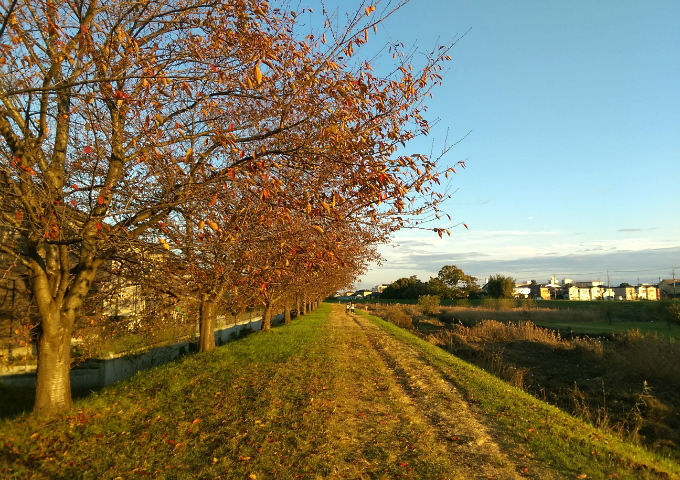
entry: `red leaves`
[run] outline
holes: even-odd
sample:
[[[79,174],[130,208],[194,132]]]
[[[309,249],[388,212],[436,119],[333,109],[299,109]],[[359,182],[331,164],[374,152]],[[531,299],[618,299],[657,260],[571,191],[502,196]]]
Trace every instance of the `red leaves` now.
[[[100,194],[97,199],[97,203],[100,205],[104,204],[104,199]]]
[[[21,221],[23,216],[22,212],[20,211],[16,211],[16,216],[17,220]]]
[[[83,151],[86,154],[91,154],[93,151],[93,147],[91,146],[86,146]]]
[[[216,193],[212,198],[209,204],[211,206],[215,205],[215,204],[217,200],[218,195]]]

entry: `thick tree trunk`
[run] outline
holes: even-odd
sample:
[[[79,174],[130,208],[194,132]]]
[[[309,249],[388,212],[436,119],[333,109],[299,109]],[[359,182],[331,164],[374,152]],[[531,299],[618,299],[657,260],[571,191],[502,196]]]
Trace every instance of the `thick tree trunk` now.
[[[53,308],[51,314],[46,318],[42,317],[42,330],[38,342],[38,353],[37,376],[34,412],[39,415],[48,414],[69,410],[72,405],[70,381],[71,344],[72,320],[60,312],[58,308]]]
[[[70,387],[71,337],[76,311],[81,305],[89,290],[98,265],[97,261],[81,262],[78,272],[69,287],[67,280],[68,276],[65,258],[67,253],[63,247],[60,268],[54,267],[56,255],[46,256],[50,261],[45,263],[53,270],[62,275],[53,274],[50,278],[41,265],[33,264],[30,280],[33,296],[40,314],[40,333],[38,341],[38,361],[34,412],[39,415],[62,412],[70,409],[72,404]]]
[[[271,329],[272,306],[273,305],[269,302],[265,304],[265,308],[263,313],[261,330],[264,331],[270,331]]]
[[[216,301],[207,294],[203,294],[200,307],[200,326],[199,349],[200,352],[207,352],[214,351],[216,347],[215,340],[216,314]]]
[[[303,297],[302,302],[302,311],[303,315],[308,313],[308,306],[306,297]]]
[[[295,298],[296,304],[296,318],[302,316],[301,307],[300,295],[296,295],[296,300]]]
[[[284,299],[284,323],[287,324],[291,322],[291,313],[290,300],[286,299],[285,301]]]

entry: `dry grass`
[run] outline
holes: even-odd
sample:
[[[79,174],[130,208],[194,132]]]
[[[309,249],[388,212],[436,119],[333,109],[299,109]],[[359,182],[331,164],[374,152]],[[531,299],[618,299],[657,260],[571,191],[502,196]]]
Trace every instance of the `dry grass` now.
[[[390,322],[402,328],[413,329],[413,317],[412,312],[414,311],[418,312],[418,308],[411,306],[407,306],[408,314],[402,306],[398,305],[386,305],[379,308],[374,309],[379,316],[385,320]]]
[[[484,308],[444,307],[437,317],[414,317],[416,330],[429,341],[507,381],[563,408],[597,426],[616,433],[625,438],[668,452],[671,456],[680,457],[680,371],[680,341],[634,330],[599,338],[580,336],[565,338],[556,330],[539,326],[533,322],[562,323],[578,321],[603,323],[602,312],[596,309],[564,310],[537,308],[514,308],[507,310]],[[391,305],[386,319],[398,318],[401,324],[407,323],[402,317],[409,314],[414,307]]]
[[[564,310],[544,308],[513,307],[508,309],[502,309],[498,300],[497,308],[483,307],[472,308],[466,307],[443,307],[439,316],[440,320],[448,324],[459,323],[466,325],[473,325],[485,320],[493,318],[495,320],[503,323],[524,321],[538,324],[543,323],[561,323],[573,321],[583,322],[592,321],[602,321],[602,315],[599,311],[577,310]]]

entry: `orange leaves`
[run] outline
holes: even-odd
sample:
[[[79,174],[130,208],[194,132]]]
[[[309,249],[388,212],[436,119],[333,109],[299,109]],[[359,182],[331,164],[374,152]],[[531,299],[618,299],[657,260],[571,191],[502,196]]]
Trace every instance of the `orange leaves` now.
[[[260,67],[260,63],[259,61],[255,63],[254,72],[254,76],[257,83],[259,86],[262,82],[262,73]]]
[[[369,16],[372,12],[376,10],[376,7],[373,5],[372,5],[365,8],[365,12],[366,16]]]
[[[214,194],[210,202],[209,201],[209,206],[214,206],[217,201],[218,195],[216,194]]]
[[[450,236],[450,232],[448,229],[440,228],[433,228],[433,231],[438,234],[440,238],[443,238],[443,234],[445,233],[449,236]]]

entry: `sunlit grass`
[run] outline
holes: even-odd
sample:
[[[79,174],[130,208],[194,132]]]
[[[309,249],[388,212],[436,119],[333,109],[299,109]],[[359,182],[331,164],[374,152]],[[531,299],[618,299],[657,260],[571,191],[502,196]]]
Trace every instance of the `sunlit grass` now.
[[[547,464],[553,465],[560,471],[574,476],[586,474],[588,478],[680,478],[680,466],[674,462],[591,426],[534,397],[463,361],[422,339],[375,316],[367,316],[375,323],[398,339],[416,348],[428,362],[438,367],[444,377],[448,379],[512,442],[518,442],[528,447],[536,457]]]

